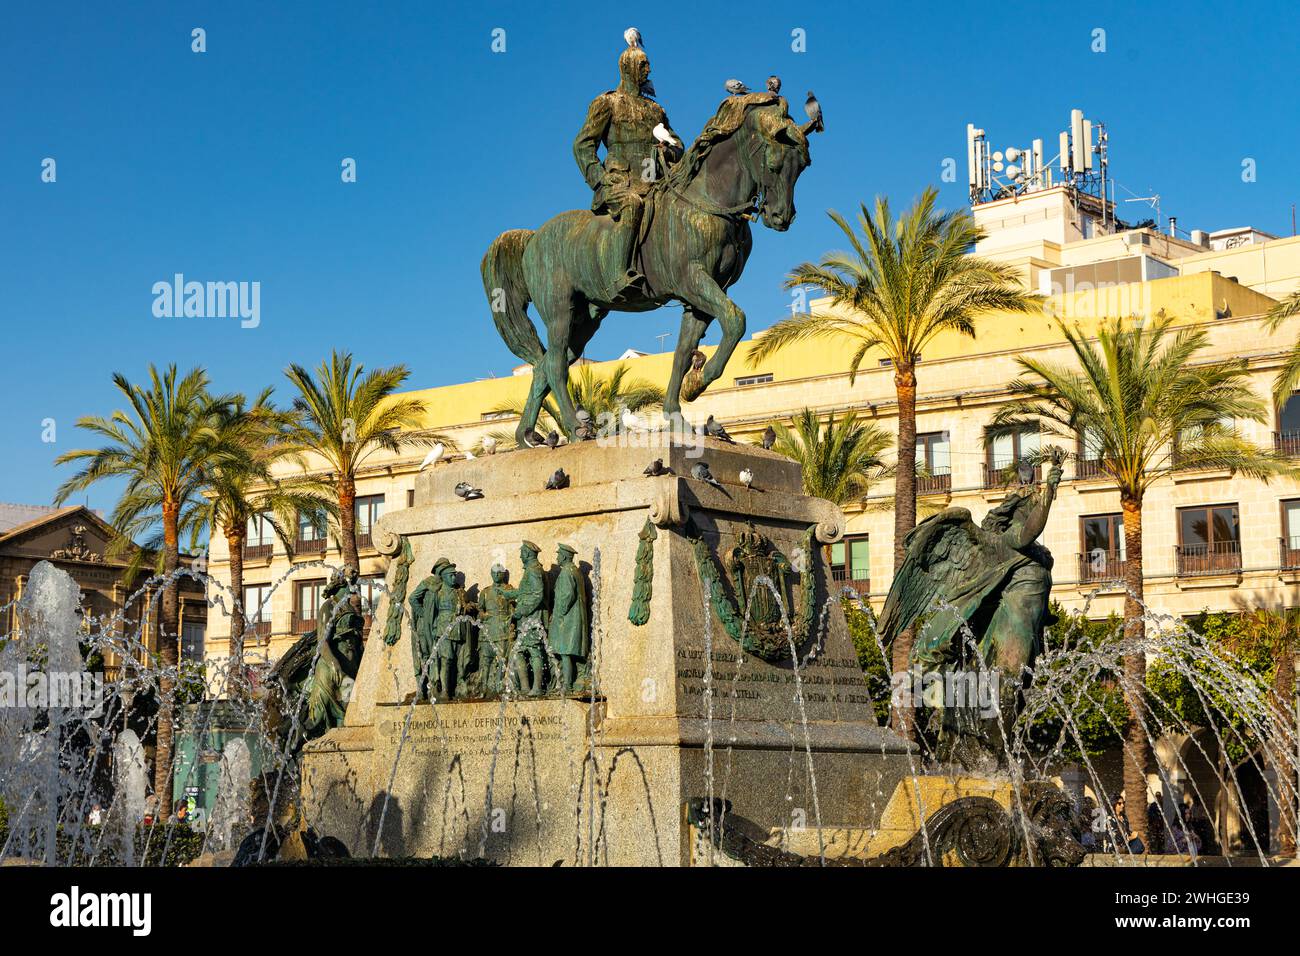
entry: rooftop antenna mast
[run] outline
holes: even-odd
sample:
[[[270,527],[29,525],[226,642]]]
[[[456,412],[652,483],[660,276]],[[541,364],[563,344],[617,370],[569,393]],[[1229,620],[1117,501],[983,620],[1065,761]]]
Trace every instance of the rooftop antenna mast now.
[[[1161,231],[1162,219],[1160,202],[1161,197],[1158,193],[1150,196],[1135,197],[1125,200],[1125,202],[1144,202],[1156,210],[1156,231]]]

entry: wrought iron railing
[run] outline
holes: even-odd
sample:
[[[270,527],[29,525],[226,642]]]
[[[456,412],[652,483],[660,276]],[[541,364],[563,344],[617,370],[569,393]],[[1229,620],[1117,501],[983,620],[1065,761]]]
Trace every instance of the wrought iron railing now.
[[[1014,460],[1001,462],[983,463],[983,489],[988,490],[1001,489],[1021,482],[1021,460]],[[1035,464],[1026,468],[1026,472],[1030,480],[1036,482],[1042,480],[1042,466]]]
[[[1177,575],[1183,577],[1222,574],[1236,572],[1242,570],[1241,547],[1240,541],[1223,541],[1210,544],[1196,544],[1175,546],[1175,551]]]
[[[1300,432],[1273,432],[1273,438],[1275,453],[1289,457],[1300,457]]]
[[[323,554],[326,549],[326,539],[322,537],[306,539],[300,538],[295,541],[295,553],[302,555],[315,554]]]
[[[245,561],[254,560],[267,560],[272,556],[273,550],[273,544],[245,544],[243,551]]]
[[[937,494],[947,493],[951,491],[951,467],[940,467],[927,470],[918,469],[916,480],[916,491],[918,495]]]
[[[1300,537],[1279,538],[1279,569],[1288,571],[1300,570]]]
[[[870,581],[869,576],[862,576],[852,577],[847,566],[832,566],[832,579],[837,585],[835,589],[837,594],[842,587],[851,588],[861,596],[866,597],[870,592]]]
[[[1089,552],[1078,554],[1079,572],[1079,581],[1083,584],[1121,584],[1125,580],[1126,562],[1119,551],[1106,551],[1098,549]]]

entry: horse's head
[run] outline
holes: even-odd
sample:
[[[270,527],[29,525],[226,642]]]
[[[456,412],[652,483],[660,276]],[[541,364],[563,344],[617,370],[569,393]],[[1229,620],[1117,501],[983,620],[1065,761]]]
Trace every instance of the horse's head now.
[[[797,178],[811,163],[807,134],[790,117],[782,105],[775,104],[750,110],[746,122],[757,146],[749,152],[753,162],[750,171],[759,188],[759,211],[765,225],[777,231],[786,231],[795,218],[794,192]]]

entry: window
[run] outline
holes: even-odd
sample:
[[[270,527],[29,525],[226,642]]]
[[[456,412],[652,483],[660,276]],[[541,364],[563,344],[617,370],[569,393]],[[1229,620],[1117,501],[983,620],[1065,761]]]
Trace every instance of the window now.
[[[247,525],[244,549],[244,555],[246,559],[265,559],[271,556],[273,549],[273,542],[274,530],[268,514],[262,513],[250,517]]]
[[[383,512],[384,500],[384,495],[372,495],[355,498],[354,509],[356,519],[356,526],[357,544],[359,548],[371,548],[374,525]]]
[[[358,587],[362,603],[362,610],[364,621],[364,631],[368,633],[379,598],[383,591],[384,575],[372,575],[358,579]]]
[[[918,434],[916,440],[917,493],[922,494],[945,493],[951,490],[951,448],[949,432],[944,431]]]
[[[296,581],[295,588],[295,611],[294,616],[295,632],[301,633],[315,628],[325,584],[325,580]]]
[[[413,508],[415,505],[415,493],[414,489],[408,489],[406,492],[406,504],[407,508]]]
[[[775,379],[772,373],[762,373],[754,375],[735,378],[735,386],[742,387],[770,383]]]
[[[1123,581],[1126,557],[1122,513],[1081,517],[1080,522],[1082,547],[1080,557],[1080,583],[1114,582]]]
[[[831,560],[832,580],[840,583],[841,587],[848,587],[863,596],[868,595],[870,588],[869,540],[865,535],[846,539],[831,545]]]
[[[326,544],[326,526],[324,520],[319,517],[299,512],[297,526],[297,537],[295,549],[298,553],[317,554],[324,553]]]
[[[1235,419],[1229,416],[1225,416],[1211,425],[1195,425],[1184,428],[1180,431],[1174,444],[1173,453],[1173,464],[1174,468],[1189,467],[1186,462],[1186,457],[1180,450],[1185,447],[1193,450],[1201,440],[1202,436],[1212,432],[1218,434],[1235,432],[1236,426]]]
[[[480,415],[480,421],[493,421],[507,419],[513,417],[513,413],[506,411],[490,411],[488,412],[482,412]]]
[[[1078,446],[1078,459],[1076,467],[1076,478],[1089,478],[1098,477],[1103,474],[1101,463],[1103,447],[1101,438],[1095,430],[1085,426],[1080,432]]]
[[[1300,398],[1294,392],[1278,410],[1278,431],[1274,433],[1275,450],[1290,457],[1300,457]],[[1296,531],[1300,531],[1299,525]]]
[[[184,660],[191,661],[202,661],[205,653],[205,626],[203,622],[182,622],[181,641],[182,655]]]
[[[1300,499],[1281,501],[1282,515],[1281,568],[1289,570],[1300,569]]]
[[[246,638],[250,631],[260,639],[264,639],[270,635],[272,618],[272,588],[269,583],[248,585],[244,586],[243,603],[243,613],[249,626],[245,628]]]
[[[1179,544],[1176,549],[1178,574],[1184,576],[1233,572],[1241,570],[1240,530],[1238,507],[1234,504],[1178,509]]]
[[[1002,487],[1016,481],[1038,481],[1041,477],[1041,467],[1031,461],[1037,456],[1040,446],[1040,432],[1024,430],[992,437],[987,443],[987,459],[985,465],[985,489]]]

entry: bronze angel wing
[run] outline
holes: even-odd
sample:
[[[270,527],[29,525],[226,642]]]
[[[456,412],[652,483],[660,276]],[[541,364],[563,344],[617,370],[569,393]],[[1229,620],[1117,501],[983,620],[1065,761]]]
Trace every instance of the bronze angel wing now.
[[[884,643],[889,644],[931,606],[936,597],[942,599],[951,594],[956,584],[978,559],[980,547],[977,528],[968,509],[953,507],[927,518],[905,537],[906,555],[901,567],[896,573],[879,620],[879,632]]]

